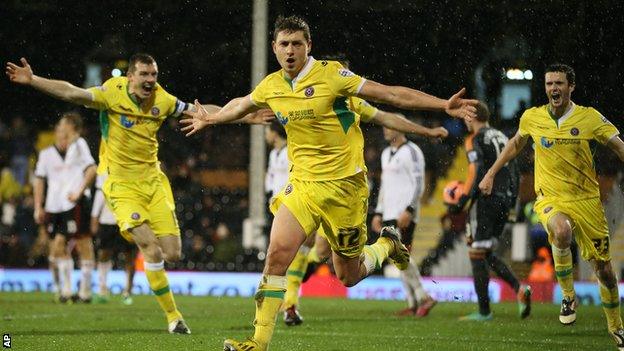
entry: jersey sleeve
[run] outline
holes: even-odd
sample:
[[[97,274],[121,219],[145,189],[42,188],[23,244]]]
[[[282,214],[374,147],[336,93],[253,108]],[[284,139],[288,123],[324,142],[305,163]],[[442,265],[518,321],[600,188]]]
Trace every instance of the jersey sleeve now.
[[[41,178],[46,178],[47,176],[47,169],[46,164],[45,149],[39,153],[39,155],[35,169],[35,176]]]
[[[466,152],[469,163],[464,188],[463,194],[472,197],[475,193],[476,188],[478,183],[478,175],[480,166],[483,158],[483,154],[477,135],[472,135],[465,139],[465,144]]]
[[[162,86],[158,85],[158,89],[161,89],[164,98],[165,104],[165,115],[169,117],[173,117],[177,118],[181,116],[183,111],[189,108],[189,104],[184,102],[180,100],[176,97],[167,92]]]
[[[596,121],[591,125],[595,126],[593,131],[594,137],[597,141],[604,145],[613,137],[619,134],[618,129],[605,117],[601,113],[596,110],[592,108],[591,110],[592,116],[592,120]]]
[[[92,102],[85,106],[102,111],[109,109],[113,97],[115,85],[115,78],[111,78],[104,83],[100,86],[91,87],[87,89],[92,95]]]
[[[102,212],[105,202],[104,196],[102,191],[101,189],[97,189],[95,194],[94,199],[92,206],[91,217],[98,218]]]
[[[271,76],[267,76],[257,85],[250,95],[252,103],[257,106],[263,108],[270,108],[266,101],[267,97],[269,82]]]
[[[77,146],[79,150],[81,158],[80,158],[83,171],[84,170],[91,165],[95,165],[95,161],[88,146],[86,142],[83,138],[79,138],[77,142]]]
[[[520,119],[518,131],[521,137],[530,136],[530,132],[529,128],[530,122],[529,124],[530,115],[526,110],[522,115]]]
[[[370,104],[366,101],[360,98],[354,96],[350,98],[350,109],[354,112],[360,115],[362,121],[367,122],[374,118],[378,111],[378,109]]]
[[[334,61],[330,61],[326,68],[326,80],[331,90],[338,96],[352,96],[358,94],[366,80],[360,76],[343,67],[340,63]]]

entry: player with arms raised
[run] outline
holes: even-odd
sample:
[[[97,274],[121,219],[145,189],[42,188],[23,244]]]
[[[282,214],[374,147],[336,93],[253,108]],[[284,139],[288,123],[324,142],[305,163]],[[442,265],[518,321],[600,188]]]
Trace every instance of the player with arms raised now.
[[[365,99],[394,105],[400,108],[444,111],[456,117],[474,117],[476,101],[462,99],[463,90],[447,101],[406,87],[390,87],[364,79],[348,70],[335,61],[318,61],[309,55],[311,47],[310,31],[306,22],[298,17],[278,17],[275,25],[273,50],[282,69],[266,77],[250,95],[232,100],[218,114],[212,114],[200,108],[189,114],[192,118],[185,130],[192,134],[210,124],[225,123],[262,108],[270,108],[285,128],[288,135],[288,150],[291,167],[289,183],[277,196],[271,206],[275,216],[272,227],[266,264],[256,297],[255,335],[247,341],[225,340],[224,350],[266,350],[272,337],[276,316],[284,297],[287,269],[305,238],[320,227],[334,252],[332,257],[338,278],[347,286],[352,286],[368,275],[389,256],[400,269],[406,269],[410,255],[400,240],[400,236],[394,228],[385,228],[376,243],[365,248],[368,190],[362,149],[358,149],[358,157],[352,151],[360,145],[361,131],[353,127],[355,116],[347,107],[349,97],[356,95]]]

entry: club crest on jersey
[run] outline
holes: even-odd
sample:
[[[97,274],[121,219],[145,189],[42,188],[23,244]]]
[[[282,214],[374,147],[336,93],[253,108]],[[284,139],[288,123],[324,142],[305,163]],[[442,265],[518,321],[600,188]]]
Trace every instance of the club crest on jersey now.
[[[315,91],[314,88],[315,87],[309,86],[311,87],[307,87],[304,91],[305,96],[307,97],[311,97],[313,96]]]
[[[580,132],[578,128],[574,127],[570,130],[570,134],[573,136],[578,136]]]
[[[550,141],[546,138],[545,137],[541,137],[540,141],[541,145],[545,148],[549,148],[553,146],[554,145],[554,141]]]
[[[135,124],[135,122],[128,119],[129,118],[125,115],[121,115],[120,118],[120,123],[126,128],[132,128]]]
[[[158,116],[160,113],[160,109],[157,107],[153,107],[151,110],[151,114],[154,116]]]
[[[137,220],[140,219],[140,214],[136,212],[135,212],[133,213],[132,213],[131,217],[133,220]]]
[[[285,125],[288,123],[288,117],[283,116],[281,112],[279,112],[279,111],[275,113],[276,117],[280,123],[280,124]]]
[[[339,69],[339,75],[341,75],[343,77],[349,77],[354,76],[354,73],[347,69],[341,68],[343,69]]]
[[[285,195],[287,195],[291,193],[293,189],[293,188],[292,184],[288,184],[285,189],[284,192]]]

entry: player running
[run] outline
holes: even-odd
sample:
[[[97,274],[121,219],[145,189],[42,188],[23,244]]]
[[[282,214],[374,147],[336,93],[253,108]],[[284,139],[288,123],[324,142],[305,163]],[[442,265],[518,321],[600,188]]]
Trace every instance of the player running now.
[[[619,131],[603,116],[593,108],[577,105],[571,101],[571,94],[575,88],[575,73],[571,67],[563,64],[555,64],[547,67],[545,74],[545,88],[548,104],[526,110],[521,117],[518,132],[507,144],[495,162],[485,175],[479,186],[483,194],[491,194],[497,173],[525,147],[530,137],[535,144],[535,191],[538,197],[533,208],[547,231],[552,247],[556,276],[563,293],[559,319],[562,324],[569,325],[575,322],[577,302],[573,282],[573,265],[570,247],[573,237],[578,244],[582,257],[591,262],[600,283],[600,295],[609,331],[620,350],[624,350],[624,330],[620,313],[620,302],[617,278],[612,268],[609,246],[609,233],[602,204],[592,156],[591,142],[595,140],[605,145],[615,152],[620,159],[624,161],[624,144],[619,136]]]
[[[379,239],[372,245],[366,246],[366,216],[369,196],[364,163],[362,133],[355,123],[355,115],[348,107],[348,97],[357,96],[407,109],[422,109],[444,111],[456,117],[473,117],[477,101],[462,99],[463,89],[447,101],[410,88],[386,86],[363,78],[351,72],[335,61],[318,61],[309,55],[311,47],[310,31],[306,22],[297,16],[277,18],[274,33],[273,50],[282,69],[266,77],[250,95],[232,100],[216,114],[212,114],[198,106],[196,111],[187,113],[192,117],[185,128],[189,135],[209,125],[235,120],[261,108],[270,108],[287,131],[289,159],[292,163],[289,183],[272,203],[271,208],[275,214],[264,272],[255,298],[256,302],[255,334],[249,340],[242,342],[229,339],[224,342],[224,350],[267,350],[273,333],[276,316],[282,303],[287,284],[286,272],[299,248],[309,235],[320,227],[332,247],[332,258],[337,277],[347,286],[352,286],[378,268],[386,258],[391,258],[401,271],[409,264],[409,253],[400,240],[400,234],[393,228],[384,228]]]

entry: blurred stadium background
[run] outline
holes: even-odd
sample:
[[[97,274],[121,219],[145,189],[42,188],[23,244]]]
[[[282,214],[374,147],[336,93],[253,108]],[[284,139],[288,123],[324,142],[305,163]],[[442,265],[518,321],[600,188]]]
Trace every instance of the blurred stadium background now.
[[[515,131],[523,107],[544,104],[543,69],[552,62],[564,62],[576,68],[577,86],[572,98],[576,103],[597,108],[619,128],[624,128],[624,95],[621,88],[624,77],[624,43],[621,39],[623,6],[621,1],[423,1],[274,1],[267,1],[268,33],[277,14],[298,14],[310,21],[314,57],[343,53],[350,61],[353,72],[384,83],[410,86],[445,97],[466,86],[470,95],[486,101],[495,115],[492,124],[511,136]],[[160,83],[181,99],[220,104],[251,91],[253,1],[139,1],[131,2],[27,1],[8,0],[0,2],[0,58],[5,62],[27,57],[37,74],[69,81],[78,86],[94,86],[114,74],[124,73],[129,55],[136,52],[149,52],[159,61]],[[244,229],[243,221],[249,217],[251,172],[250,126],[231,125],[210,129],[192,138],[183,137],[176,120],[168,120],[160,130],[160,158],[173,187],[183,240],[183,260],[169,269],[172,283],[182,294],[251,296],[264,259],[263,242]],[[0,229],[0,291],[26,291],[50,289],[46,268],[47,234],[32,221],[32,173],[37,151],[53,142],[51,128],[62,112],[76,108],[0,79],[0,168],[0,199],[2,210]],[[424,125],[444,125],[451,133],[443,142],[412,138],[424,151],[427,163],[427,190],[413,253],[427,278],[426,286],[439,300],[466,301],[474,299],[466,248],[462,236],[462,218],[445,214],[440,190],[447,181],[464,178],[466,163],[462,145],[466,132],[462,123],[435,113],[407,114]],[[619,276],[624,253],[622,165],[610,151],[597,148],[595,160],[612,236],[612,255]],[[500,250],[524,280],[550,258],[538,250],[545,245],[543,232],[529,211],[520,210],[517,223],[510,227]],[[303,295],[325,295],[372,299],[402,299],[401,284],[392,271],[347,290],[332,279],[329,266],[304,286]],[[380,127],[365,125],[366,156],[372,193],[371,214],[374,206],[380,170],[379,157],[384,144]],[[588,304],[599,304],[598,290],[590,269],[582,263],[576,273],[581,299]],[[538,301],[557,302],[561,299],[553,277],[536,274],[533,281]],[[522,159],[521,197],[523,208],[535,198],[532,185],[532,161],[529,147]],[[96,156],[99,136],[96,112],[80,109],[86,120],[86,139]],[[512,294],[495,281],[489,287],[495,301],[514,299]],[[267,73],[278,68],[265,36]],[[143,277],[137,276],[137,293],[149,291]]]

